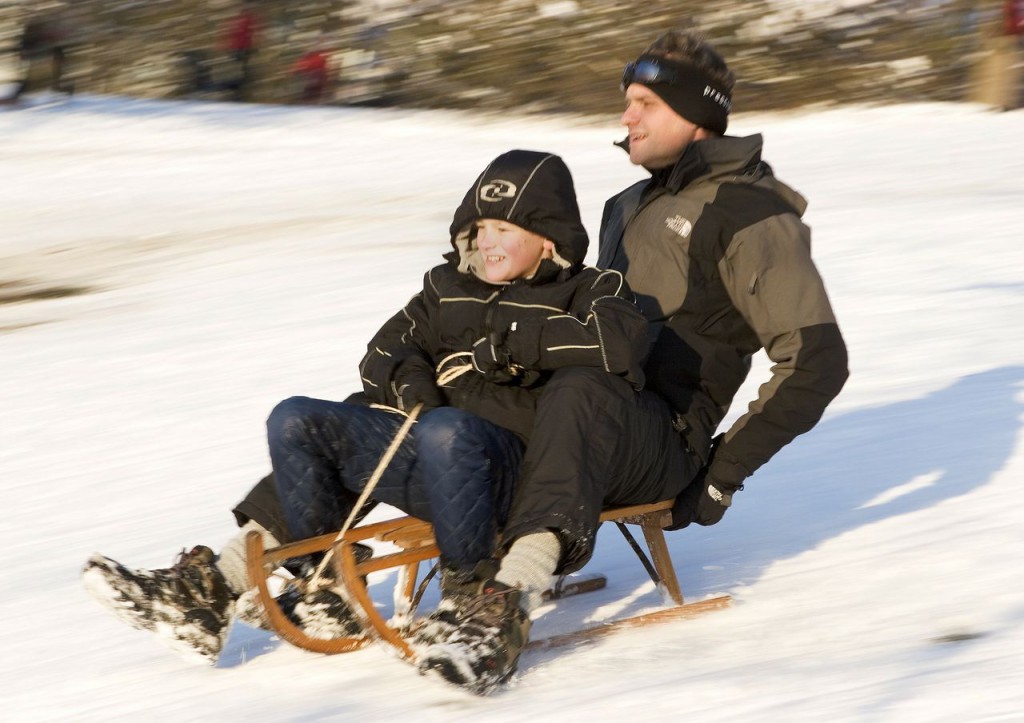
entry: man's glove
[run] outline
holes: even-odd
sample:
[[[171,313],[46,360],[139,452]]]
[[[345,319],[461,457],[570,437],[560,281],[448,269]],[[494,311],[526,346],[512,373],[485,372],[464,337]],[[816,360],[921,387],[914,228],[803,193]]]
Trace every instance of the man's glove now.
[[[482,337],[473,344],[473,365],[475,370],[480,373],[490,382],[501,384],[506,384],[518,381],[523,370],[512,362],[510,352],[504,344],[504,335],[494,330],[488,337]]]
[[[748,477],[748,473],[741,465],[716,456],[717,443],[712,449],[711,458],[706,466],[702,468],[691,483],[677,497],[671,511],[673,523],[664,529],[675,530],[684,528],[693,522],[703,526],[713,525],[721,521],[732,502],[733,495],[743,489],[743,481]]]
[[[734,493],[743,489],[743,485],[734,486],[706,476],[701,485],[700,494],[697,498],[694,519],[695,523],[705,526],[713,525],[721,521],[727,509],[731,506]]]

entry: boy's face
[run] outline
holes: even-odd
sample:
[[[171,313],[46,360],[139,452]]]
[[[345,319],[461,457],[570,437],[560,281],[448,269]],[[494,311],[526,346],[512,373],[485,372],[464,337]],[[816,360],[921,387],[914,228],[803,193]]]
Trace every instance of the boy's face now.
[[[534,276],[543,258],[552,258],[553,243],[541,236],[506,221],[491,219],[481,219],[475,223],[476,231],[476,244],[484,261],[484,269],[487,280],[491,282],[504,282]]]

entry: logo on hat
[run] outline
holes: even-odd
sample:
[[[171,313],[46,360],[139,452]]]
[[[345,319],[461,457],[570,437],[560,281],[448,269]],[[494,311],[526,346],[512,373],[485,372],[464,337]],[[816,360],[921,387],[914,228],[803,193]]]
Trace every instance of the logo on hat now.
[[[728,113],[731,109],[732,103],[728,95],[711,87],[710,85],[706,85],[702,94],[704,98],[709,98]]]
[[[517,186],[509,181],[500,179],[496,179],[481,187],[479,194],[481,200],[491,202],[497,202],[504,198],[513,198],[517,191]]]

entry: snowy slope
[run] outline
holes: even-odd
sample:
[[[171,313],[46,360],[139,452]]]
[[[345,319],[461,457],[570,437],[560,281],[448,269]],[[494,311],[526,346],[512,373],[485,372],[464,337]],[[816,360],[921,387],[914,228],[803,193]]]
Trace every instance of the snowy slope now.
[[[106,614],[85,597],[78,568],[94,549],[136,566],[167,566],[182,546],[221,544],[235,530],[229,509],[268,468],[262,421],[276,401],[294,394],[338,398],[357,388],[356,364],[371,333],[418,288],[423,271],[447,248],[447,222],[466,188],[490,157],[515,146],[563,154],[576,177],[585,222],[595,237],[604,198],[641,175],[610,142],[622,136],[613,119],[483,117],[445,112],[282,108],[85,98],[0,113],[0,297],[44,297],[0,305],[0,478],[7,504],[0,531],[4,554],[0,671],[5,719],[98,721],[485,720],[913,721],[1024,720],[1024,442],[1021,438],[1024,373],[1024,269],[1020,216],[1024,194],[1024,116],[961,105],[899,106],[737,117],[732,133],[765,132],[767,156],[779,176],[808,196],[816,253],[850,349],[852,378],[819,427],[786,449],[752,479],[723,524],[669,535],[685,594],[693,600],[728,591],[737,601],[731,610],[609,638],[581,649],[526,653],[517,683],[495,697],[478,699],[423,679],[380,647],[334,658],[309,654],[252,630],[235,630],[218,669],[191,666]],[[539,635],[655,608],[660,602],[626,544],[608,527],[590,569],[610,574],[610,590],[548,607],[535,627]],[[737,415],[766,373],[760,359],[732,414]],[[378,577],[373,593],[389,607],[389,578]]]

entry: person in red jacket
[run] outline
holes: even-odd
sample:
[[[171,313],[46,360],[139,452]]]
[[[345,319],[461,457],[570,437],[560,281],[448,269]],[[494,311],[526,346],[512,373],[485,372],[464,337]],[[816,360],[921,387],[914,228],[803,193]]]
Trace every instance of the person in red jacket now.
[[[254,3],[250,0],[244,0],[238,14],[229,21],[225,34],[225,46],[229,53],[239,65],[239,77],[235,91],[236,100],[244,100],[251,81],[251,74],[250,61],[257,49],[257,39],[259,20],[254,8]]]
[[[329,81],[330,73],[327,53],[322,49],[317,47],[304,54],[292,66],[292,74],[301,84],[300,102],[304,103],[317,104],[323,102]]]
[[[1024,0],[1005,0],[1004,5],[1004,33],[1009,36],[1015,36],[1020,47],[1024,47]]]

